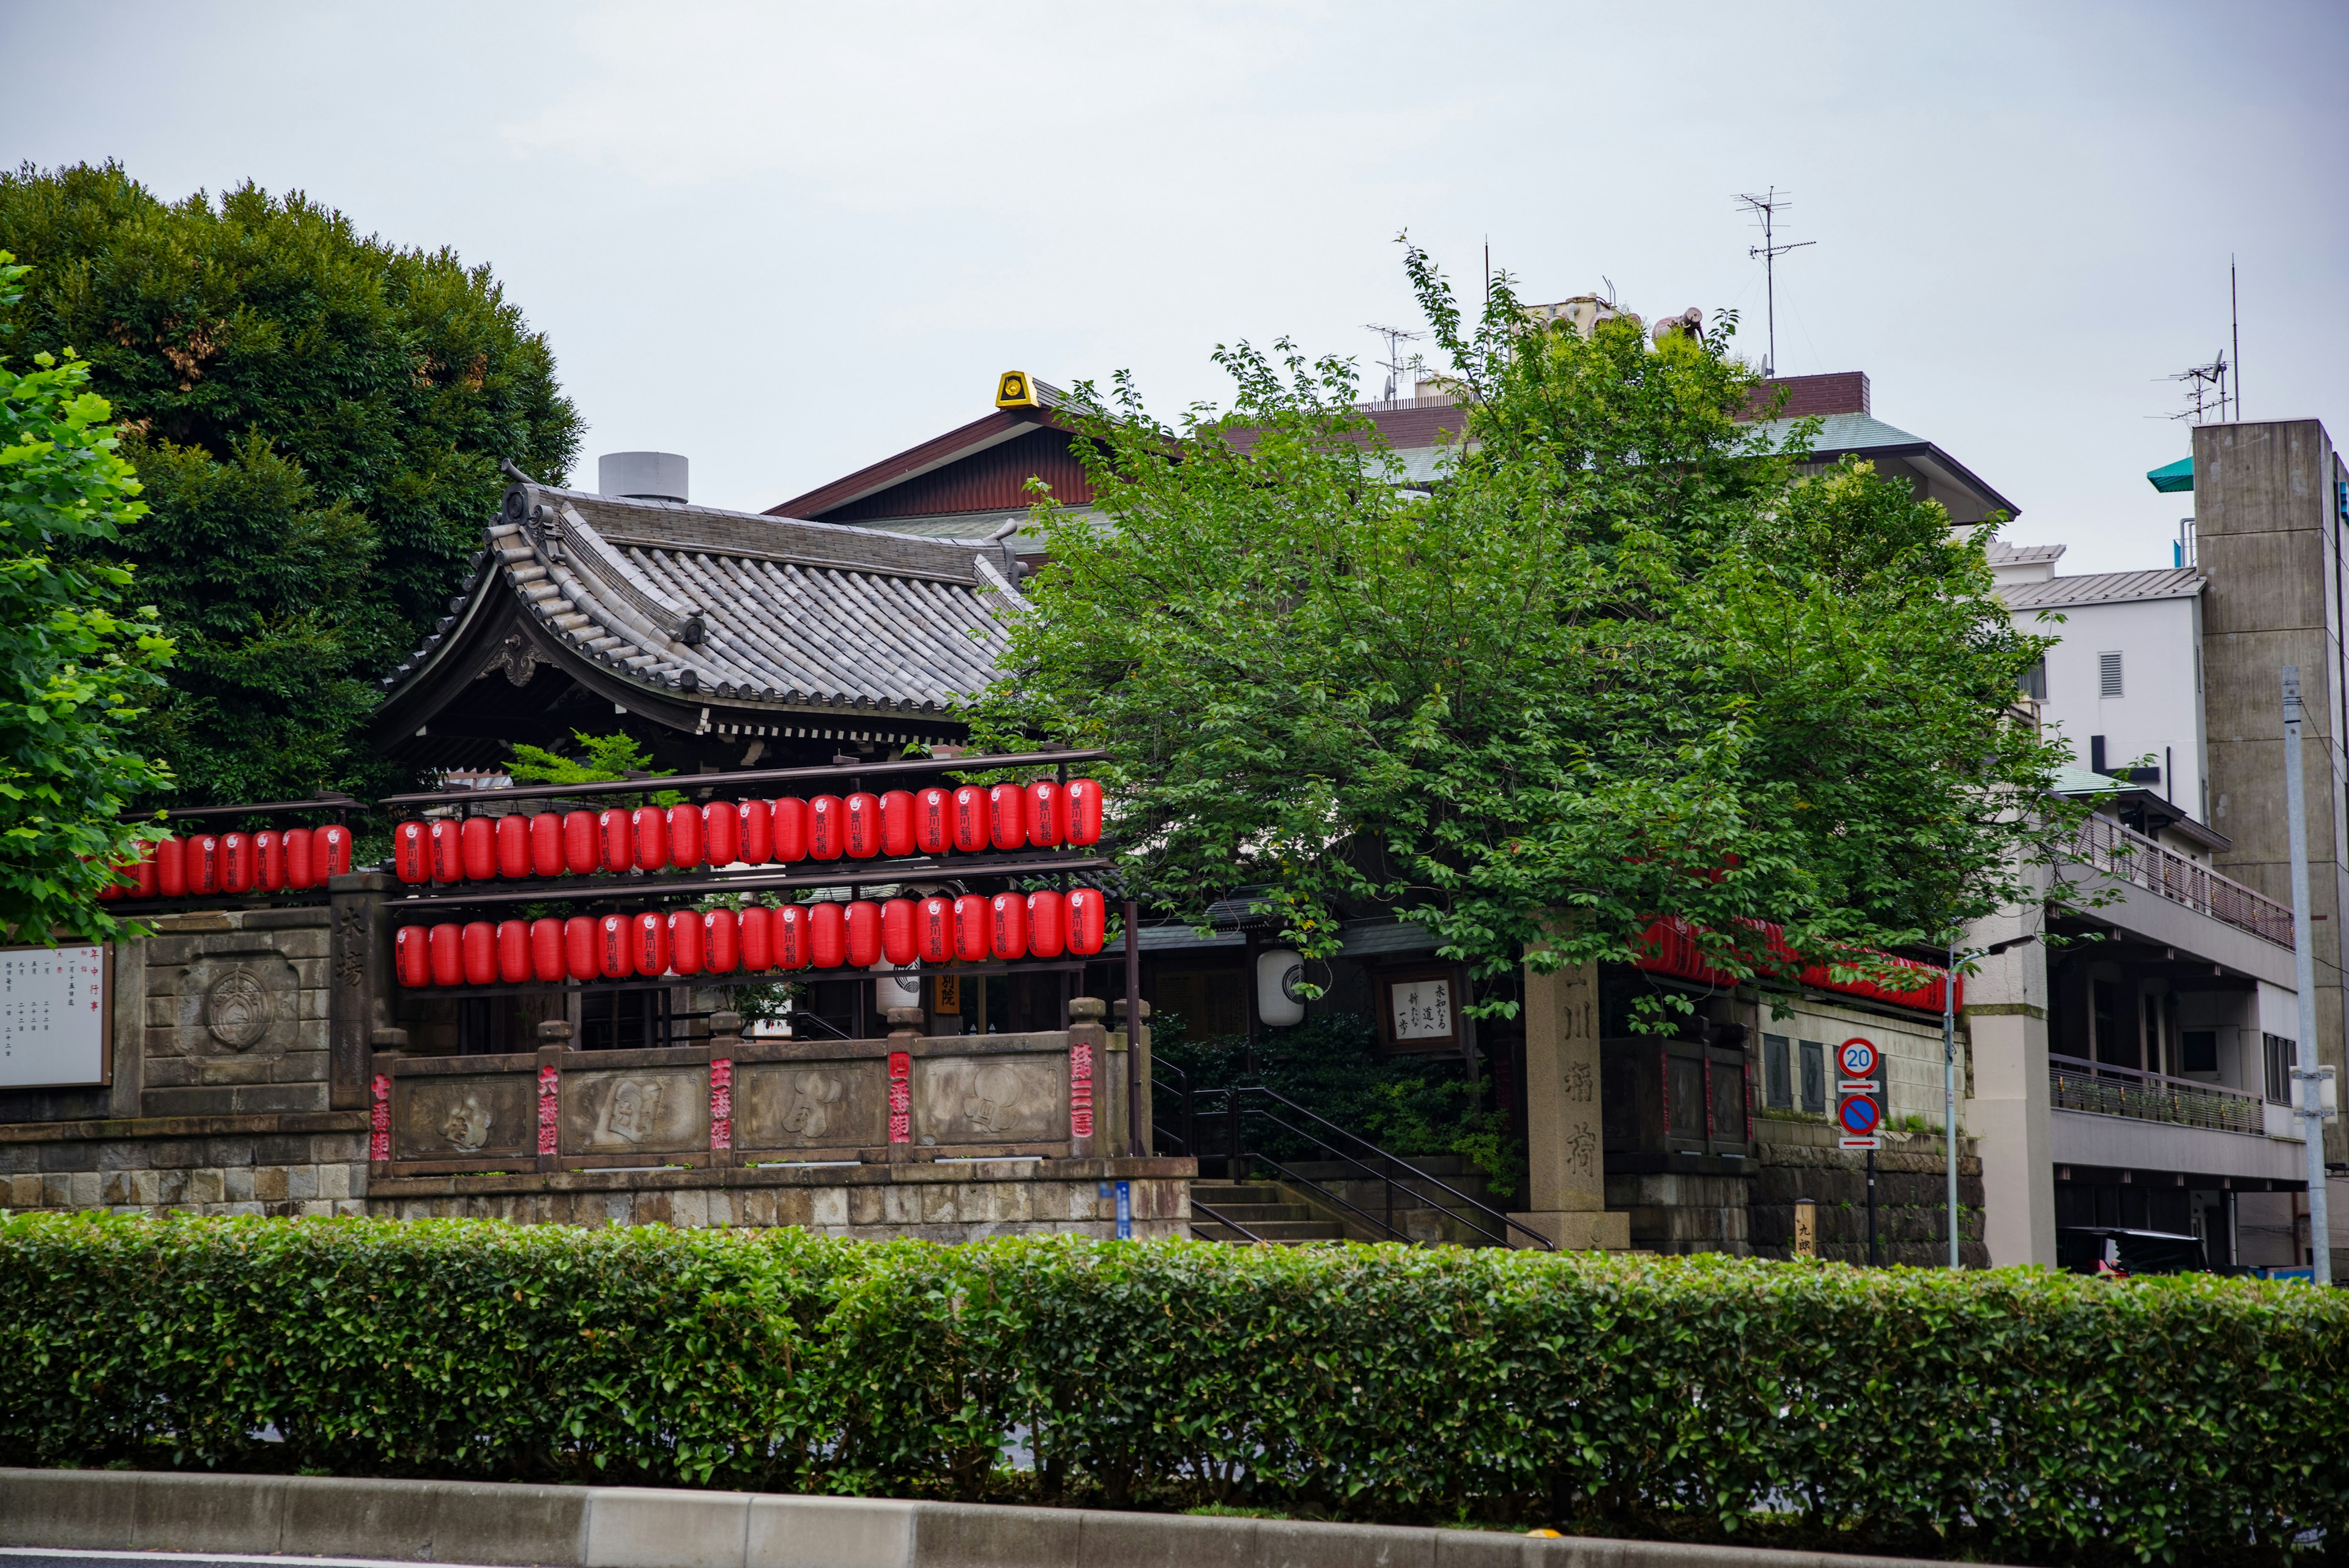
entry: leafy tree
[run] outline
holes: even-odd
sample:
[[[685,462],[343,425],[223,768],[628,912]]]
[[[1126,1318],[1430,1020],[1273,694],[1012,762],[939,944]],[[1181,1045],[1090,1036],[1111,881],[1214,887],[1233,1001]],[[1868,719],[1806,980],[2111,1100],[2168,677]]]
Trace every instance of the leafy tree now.
[[[977,704],[981,739],[1043,735],[1110,751],[1123,868],[1158,905],[1190,917],[1240,888],[1309,956],[1335,950],[1342,918],[1388,909],[1433,927],[1445,951],[1496,981],[1519,964],[1628,959],[1659,914],[1687,917],[1726,970],[1784,977],[1795,960],[1769,948],[1756,922],[1782,922],[1792,956],[1867,970],[1869,949],[1922,943],[2021,894],[2020,864],[2043,855],[2056,823],[2013,805],[2044,790],[2062,755],[2013,710],[2017,676],[2047,644],[2013,629],[1992,595],[1983,529],[1955,532],[1942,508],[1858,462],[1803,472],[1807,429],[1782,441],[1738,419],[1759,379],[1728,352],[1734,319],[1651,347],[1636,317],[1601,323],[1590,337],[1530,318],[1504,282],[1473,329],[1425,255],[1410,250],[1409,275],[1467,402],[1466,433],[1433,483],[1413,482],[1359,411],[1350,364],[1239,346],[1216,354],[1236,382],[1230,411],[1195,409],[1172,426],[1153,419],[1128,377],[1077,413],[1080,452],[1109,527],[1039,504],[1052,565],[1033,583],[1034,612],[1015,621],[1002,680]],[[1513,1011],[1504,983],[1480,1006]]]
[[[130,569],[106,559],[146,512],[132,469],[120,456],[107,402],[88,389],[89,367],[76,358],[40,352],[25,372],[0,358],[0,922],[15,939],[47,941],[54,929],[101,940],[119,926],[94,896],[134,854],[141,830],[117,815],[129,799],[169,784],[169,771],[134,751],[129,736],[144,703],[157,693],[172,649],[150,606],[129,606]],[[0,343],[6,343],[26,269],[0,249]]]
[[[366,791],[395,782],[357,747],[357,731],[380,693],[372,683],[442,617],[501,493],[500,459],[557,480],[575,452],[580,420],[555,386],[552,355],[483,267],[358,234],[346,217],[295,192],[275,198],[253,185],[166,204],[111,163],[0,174],[0,240],[34,265],[24,317],[32,347],[77,350],[119,415],[154,517],[127,545],[181,650],[172,689],[142,722],[140,739],[176,766],[183,799],[233,801],[301,795],[324,786]]]

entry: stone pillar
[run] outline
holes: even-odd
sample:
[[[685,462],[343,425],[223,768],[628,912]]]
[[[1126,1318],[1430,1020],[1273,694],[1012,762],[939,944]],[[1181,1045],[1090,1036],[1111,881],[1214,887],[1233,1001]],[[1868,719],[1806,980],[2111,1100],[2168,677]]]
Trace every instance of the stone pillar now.
[[[369,1104],[373,1050],[378,1031],[390,1029],[389,998],[392,931],[381,906],[393,879],[380,872],[353,872],[330,877],[329,1106],[337,1109],[366,1108]]]
[[[1110,1035],[1102,1022],[1108,1009],[1102,1000],[1077,996],[1070,1001],[1069,1058],[1071,1152],[1073,1158],[1107,1158],[1113,1153],[1116,1127],[1108,1118],[1112,1105],[1106,1095]]]
[[[1140,1157],[1148,1157],[1154,1149],[1154,1106],[1152,1083],[1152,1006],[1146,1000],[1139,1003],[1143,1022],[1139,1035],[1139,1058],[1133,1066],[1140,1094],[1139,1109],[1140,1147],[1131,1152]],[[1126,1050],[1125,1000],[1118,997],[1112,1003],[1118,1027],[1110,1035],[1110,1048],[1113,1053]],[[1120,1085],[1123,1090],[1126,1082],[1121,1075]]]
[[[2056,1264],[2048,1048],[2046,953],[2043,943],[2029,941],[1982,959],[1980,971],[1965,983],[1966,1052],[1971,1060],[1971,1092],[1962,1104],[1961,1127],[1978,1141],[1983,1182],[1984,1237],[1992,1266]],[[1983,949],[2023,934],[2023,921],[2013,911],[2004,911],[1970,929],[1965,945]]]
[[[1528,1208],[1510,1218],[1547,1237],[1560,1249],[1629,1248],[1629,1216],[1605,1210],[1597,964],[1567,965],[1547,975],[1525,971],[1526,1083],[1528,1168]]]

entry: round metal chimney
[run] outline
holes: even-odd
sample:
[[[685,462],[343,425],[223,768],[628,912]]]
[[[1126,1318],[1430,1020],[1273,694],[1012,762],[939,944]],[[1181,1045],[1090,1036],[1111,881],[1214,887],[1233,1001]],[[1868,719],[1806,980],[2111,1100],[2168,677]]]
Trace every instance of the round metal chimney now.
[[[598,459],[598,490],[604,495],[623,498],[668,501],[682,504],[688,502],[688,461],[684,455],[656,452],[628,452],[605,454]]]

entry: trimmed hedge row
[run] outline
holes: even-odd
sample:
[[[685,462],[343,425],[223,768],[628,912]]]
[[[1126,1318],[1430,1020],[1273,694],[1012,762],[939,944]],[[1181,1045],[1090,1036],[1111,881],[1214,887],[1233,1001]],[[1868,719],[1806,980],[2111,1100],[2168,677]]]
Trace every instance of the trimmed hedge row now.
[[[833,1241],[798,1232],[514,1227],[493,1222],[164,1219],[24,1214],[0,1224],[0,1461],[605,1481],[1173,1506],[1211,1500],[1378,1521],[1555,1521],[1577,1529],[1960,1553],[2008,1561],[2274,1561],[2311,1529],[2349,1537],[2349,1300],[2302,1285],[2193,1277],[2116,1283],[2037,1272],[1878,1272],[1715,1258],[1658,1260],[1372,1247],[1293,1250],[1031,1238],[958,1247]]]

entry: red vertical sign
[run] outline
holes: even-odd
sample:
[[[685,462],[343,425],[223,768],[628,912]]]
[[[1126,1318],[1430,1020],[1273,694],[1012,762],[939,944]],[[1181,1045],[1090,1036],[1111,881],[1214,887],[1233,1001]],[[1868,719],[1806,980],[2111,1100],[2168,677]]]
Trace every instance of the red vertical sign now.
[[[1086,1041],[1071,1044],[1070,1060],[1070,1124],[1071,1139],[1090,1138],[1094,1136],[1093,1080],[1094,1057],[1092,1044]]]
[[[710,1147],[714,1151],[729,1148],[731,1144],[731,1060],[713,1059],[710,1064]]]
[[[892,1144],[910,1144],[910,1054],[904,1052],[891,1052],[888,1057],[889,1087],[888,1092],[889,1122],[888,1137]]]
[[[541,1067],[538,1079],[540,1095],[538,1118],[538,1137],[537,1152],[543,1157],[556,1154],[559,1125],[559,1070],[551,1064]]]
[[[377,1074],[372,1078],[372,1101],[370,1110],[370,1160],[377,1162],[388,1161],[390,1153],[389,1081],[388,1075]]]

